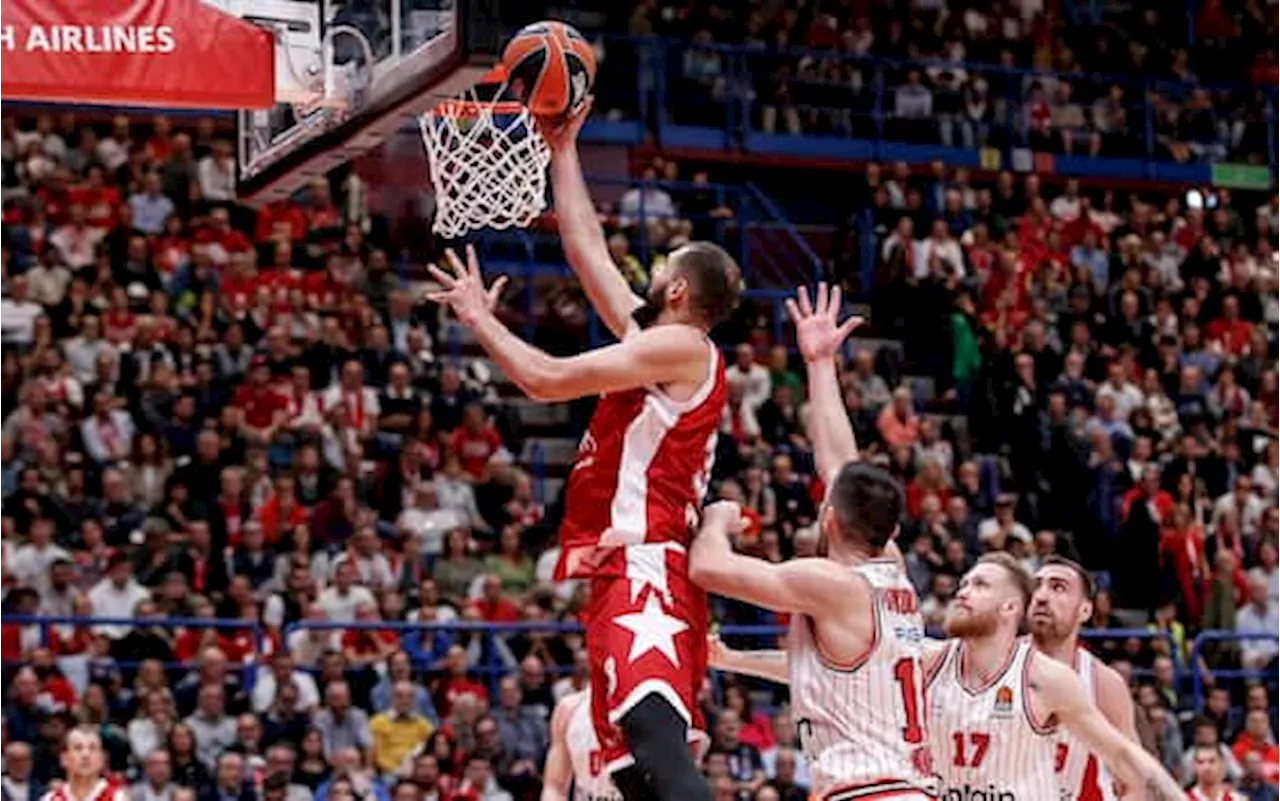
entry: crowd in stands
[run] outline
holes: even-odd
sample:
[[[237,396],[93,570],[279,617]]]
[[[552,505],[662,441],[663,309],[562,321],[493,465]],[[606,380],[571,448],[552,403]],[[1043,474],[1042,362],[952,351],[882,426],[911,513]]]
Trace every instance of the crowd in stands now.
[[[615,9],[611,31],[633,37],[658,37],[678,43],[667,56],[669,107],[674,120],[688,124],[725,125],[724,103],[754,102],[751,124],[766,133],[818,134],[961,146],[1024,147],[1043,153],[1124,157],[1152,156],[1161,160],[1268,161],[1268,118],[1275,110],[1277,12],[1262,0],[1113,4],[1047,0],[939,0],[905,3],[847,0],[775,3],[725,2],[701,4],[646,0]],[[656,69],[655,58],[644,46],[604,39],[606,85],[633,86],[637,67],[643,73]]]
[[[113,770],[131,782],[133,801],[483,801],[536,797],[552,705],[587,678],[581,636],[574,631],[583,587],[552,580],[559,498],[543,496],[537,466],[519,463],[524,436],[504,387],[470,358],[442,346],[450,325],[395,268],[382,227],[320,181],[301,198],[251,213],[235,206],[231,148],[214,124],[119,118],[102,127],[66,115],[3,119],[2,527],[4,614],[113,618],[110,622],[3,623],[5,801],[34,801],[58,776],[63,733],[76,721],[100,726]],[[842,375],[846,404],[866,456],[901,477],[908,498],[901,543],[929,622],[936,622],[960,575],[983,550],[1008,549],[1032,568],[1054,551],[1079,556],[1103,578],[1093,628],[1148,627],[1162,637],[1098,639],[1092,646],[1133,681],[1143,742],[1188,786],[1222,771],[1250,799],[1276,799],[1276,640],[1223,643],[1192,661],[1189,642],[1198,630],[1277,631],[1277,198],[1226,193],[1099,193],[1072,183],[1048,188],[1034,175],[971,181],[962,171],[871,166],[855,202],[874,215],[876,268],[870,331],[902,346],[855,344]],[[773,561],[814,554],[821,483],[813,478],[800,365],[768,327],[740,317],[726,353],[731,400],[722,425],[714,491],[743,502],[754,522],[738,545]],[[804,799],[808,778],[781,690],[721,678],[703,693],[715,730],[705,769],[721,799]],[[613,209],[612,254],[633,283],[643,286],[655,264],[632,255],[697,233],[689,200],[645,198],[672,213],[659,224],[637,224],[638,196]],[[401,624],[544,623],[548,629],[498,635]],[[758,610],[717,602],[723,623],[776,623]],[[1218,744],[1222,760],[1201,765],[1195,746]],[[1207,696],[1197,707],[1189,671],[1202,672]],[[1213,678],[1224,667],[1256,670],[1250,679]],[[667,18],[643,4],[636,19]],[[585,343],[585,321],[567,339]]]

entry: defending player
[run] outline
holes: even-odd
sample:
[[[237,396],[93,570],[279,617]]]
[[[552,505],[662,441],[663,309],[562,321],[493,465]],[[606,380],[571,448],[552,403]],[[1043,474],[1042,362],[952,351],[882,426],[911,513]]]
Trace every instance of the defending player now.
[[[1131,741],[1138,742],[1133,702],[1123,677],[1079,645],[1079,631],[1092,614],[1092,601],[1095,591],[1092,577],[1078,564],[1062,557],[1050,556],[1035,575],[1035,586],[1029,614],[1029,627],[1034,646],[1042,654],[1071,667],[1079,678],[1086,692],[1106,719]],[[1114,801],[1118,796],[1114,781],[1100,759],[1081,743],[1064,733],[1057,743],[1055,754],[1055,772],[1062,801]]]
[[[707,509],[702,529],[690,553],[693,579],[709,591],[793,615],[785,652],[729,652],[731,668],[789,683],[801,748],[811,767],[815,798],[837,801],[874,797],[933,798],[936,783],[929,763],[920,651],[924,630],[914,590],[893,555],[885,552],[896,534],[904,502],[901,488],[885,471],[856,462],[856,444],[840,401],[834,359],[837,348],[858,321],[837,325],[841,293],[819,285],[815,310],[803,288],[790,308],[797,325],[797,339],[809,369],[816,459],[830,490],[818,523],[827,542],[827,558],[798,559],[776,564],[734,553],[727,536],[740,522],[736,503],[719,503]]]
[[[125,787],[113,779],[103,777],[106,761],[102,740],[96,728],[88,725],[78,725],[68,732],[60,761],[66,777],[65,781],[44,795],[41,801],[130,801]]]
[[[706,598],[688,579],[687,547],[698,523],[726,392],[722,358],[707,332],[734,307],[739,270],[729,255],[715,244],[694,242],[669,254],[666,268],[652,279],[647,302],[633,294],[612,262],[577,164],[574,138],[585,114],[580,114],[549,139],[553,149],[552,178],[565,252],[599,314],[621,342],[571,358],[554,358],[515,337],[493,314],[494,290],[485,291],[473,250],[465,266],[449,251],[452,274],[431,268],[445,289],[431,298],[449,304],[498,366],[530,397],[547,402],[601,395],[568,480],[559,577],[590,578],[591,605],[587,611],[587,645],[591,663],[592,714],[606,767],[627,799],[641,798],[650,786],[663,801],[698,801],[711,796],[685,743],[701,722],[696,696],[706,672]]]
[[[557,703],[551,719],[551,742],[543,774],[543,788],[540,801],[622,801],[622,797],[602,764],[600,746],[591,718],[589,689],[568,694]]]
[[[1094,753],[1140,797],[1169,801],[1183,797],[1180,789],[1155,759],[1115,728],[1093,704],[1071,668],[1036,651],[1030,640],[1017,635],[1033,591],[1032,578],[1013,557],[1002,551],[985,554],[962,580],[943,622],[949,640],[927,659],[930,742],[942,787],[939,798],[960,801],[979,798],[1024,801],[1058,798],[1054,767],[1061,728],[1083,747]]]

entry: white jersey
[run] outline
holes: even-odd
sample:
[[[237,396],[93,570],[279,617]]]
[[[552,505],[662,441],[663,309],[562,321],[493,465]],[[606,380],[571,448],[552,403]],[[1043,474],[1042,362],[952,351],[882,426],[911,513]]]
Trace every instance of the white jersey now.
[[[1085,746],[1063,730],[1059,734],[1055,757],[1055,772],[1058,779],[1060,801],[1116,801],[1114,780],[1103,762]],[[1097,686],[1096,671],[1102,669],[1097,658],[1084,649],[1079,649],[1076,654],[1074,667],[1077,675],[1089,696],[1096,699]]]
[[[1214,796],[1205,792],[1197,785],[1191,788],[1187,793],[1189,801],[1248,801],[1243,795],[1235,791],[1227,785],[1223,785],[1220,795]]]
[[[895,561],[879,558],[850,568],[852,572],[870,585],[874,619],[873,640],[864,655],[850,664],[837,664],[824,657],[810,617],[796,615],[792,620],[787,647],[792,709],[801,749],[811,770],[813,796],[826,799],[850,799],[883,792],[933,794],[936,786],[929,760],[920,651],[924,629],[914,589]]]
[[[592,720],[589,694],[584,693],[573,709],[566,730],[567,746],[570,754],[573,773],[573,792],[571,797],[573,801],[623,801],[623,797],[611,780],[603,762],[601,749]]]
[[[1057,801],[1055,774],[1056,728],[1033,719],[1028,679],[1033,647],[1027,639],[1017,640],[1003,668],[980,688],[967,687],[962,670],[964,645],[959,639],[948,642],[944,655],[928,682],[930,740],[935,765],[942,784],[938,801]]]

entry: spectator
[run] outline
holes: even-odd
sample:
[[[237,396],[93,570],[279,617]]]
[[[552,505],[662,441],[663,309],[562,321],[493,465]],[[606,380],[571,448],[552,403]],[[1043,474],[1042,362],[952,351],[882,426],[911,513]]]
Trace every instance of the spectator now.
[[[398,769],[405,757],[425,743],[434,731],[434,725],[415,710],[415,686],[407,680],[398,680],[391,689],[391,708],[374,716],[369,722],[372,747],[371,760],[375,768],[385,776],[392,774]]]
[[[912,407],[911,391],[905,387],[899,387],[892,392],[892,402],[884,407],[877,418],[877,428],[881,437],[889,447],[909,447],[914,445],[919,435],[919,419]]]
[[[334,681],[325,688],[325,703],[313,716],[314,725],[321,735],[326,756],[332,760],[339,751],[354,747],[365,753],[372,747],[368,716],[363,710],[353,706],[350,687],[345,681]]]
[[[1269,603],[1269,583],[1265,576],[1254,574],[1248,579],[1248,603],[1237,610],[1234,621],[1234,627],[1237,634],[1257,638],[1242,640],[1240,644],[1242,663],[1247,669],[1272,671],[1279,648],[1274,639],[1270,637],[1271,633],[1280,630],[1280,620],[1275,606]]]
[[[313,678],[307,673],[296,668],[293,656],[286,650],[281,650],[272,655],[269,669],[260,669],[253,686],[252,709],[256,714],[265,714],[272,705],[282,686],[293,685],[298,693],[297,708],[308,712],[319,704],[319,694]]]
[[[0,788],[6,801],[38,801],[43,797],[44,785],[36,780],[33,775],[34,760],[30,743],[25,741],[14,741],[6,744],[4,748],[4,773],[0,780]]]
[[[229,747],[237,741],[235,719],[226,713],[225,689],[217,683],[200,686],[196,710],[183,721],[194,738],[196,746],[195,755],[208,771],[214,774],[222,792],[230,792],[234,785],[238,785],[243,769],[243,759],[223,765],[222,758]]]
[[[739,794],[752,794],[765,784],[766,779],[759,751],[755,748],[740,740],[741,722],[738,713],[727,709],[722,711],[717,719],[712,749],[714,753],[723,753],[728,761],[729,776],[735,783]]]

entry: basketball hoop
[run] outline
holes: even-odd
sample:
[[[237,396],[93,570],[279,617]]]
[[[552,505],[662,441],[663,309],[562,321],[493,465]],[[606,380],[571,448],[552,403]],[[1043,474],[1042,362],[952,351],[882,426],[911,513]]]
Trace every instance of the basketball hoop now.
[[[460,97],[443,101],[419,119],[436,196],[436,212],[432,231],[445,238],[456,238],[476,229],[526,227],[546,209],[547,170],[551,152],[535,125],[527,107],[515,101],[481,100],[473,87]]]

